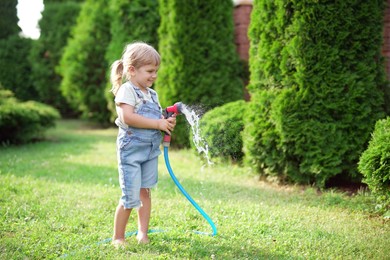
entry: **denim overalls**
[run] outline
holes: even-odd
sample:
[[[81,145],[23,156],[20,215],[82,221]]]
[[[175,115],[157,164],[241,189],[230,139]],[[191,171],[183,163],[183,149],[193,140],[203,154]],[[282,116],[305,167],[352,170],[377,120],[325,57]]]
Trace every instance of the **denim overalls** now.
[[[159,146],[161,142],[161,134],[160,130],[135,128],[130,126],[126,129],[119,127],[117,142],[117,149],[119,180],[122,192],[120,203],[127,209],[134,208],[138,208],[142,206],[140,199],[140,188],[152,188],[157,184],[158,178],[157,170],[158,166],[158,157],[161,153]],[[158,102],[156,93],[150,89],[152,101],[145,100],[139,88],[133,86],[137,95],[143,102],[138,109],[136,113],[144,117],[155,119],[161,119],[161,109]]]

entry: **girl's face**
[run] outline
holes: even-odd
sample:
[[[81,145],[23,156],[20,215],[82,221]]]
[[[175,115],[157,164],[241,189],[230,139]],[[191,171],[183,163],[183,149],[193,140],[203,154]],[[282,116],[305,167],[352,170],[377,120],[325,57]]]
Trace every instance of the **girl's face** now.
[[[138,87],[143,88],[151,87],[157,78],[157,72],[159,68],[160,67],[152,64],[147,64],[149,65],[145,65],[138,68],[131,66],[130,69],[131,80],[133,84],[134,84]]]

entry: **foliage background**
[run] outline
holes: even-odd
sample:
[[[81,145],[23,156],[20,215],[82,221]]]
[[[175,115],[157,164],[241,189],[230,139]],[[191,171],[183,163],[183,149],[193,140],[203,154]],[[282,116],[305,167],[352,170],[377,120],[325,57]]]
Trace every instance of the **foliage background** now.
[[[21,37],[17,34],[13,34],[4,39],[0,39],[0,83],[3,88],[10,90],[15,94],[17,98],[24,101],[33,99],[34,100],[36,96],[36,92],[31,81],[31,67],[27,59],[29,54],[32,43],[31,39]]]
[[[144,1],[105,0],[93,1],[75,1],[45,0],[45,9],[40,25],[43,32],[39,40],[21,38],[18,34],[15,0],[1,1],[0,78],[1,88],[11,90],[19,100],[38,100],[58,108],[63,115],[82,116],[105,125],[111,124],[115,114],[107,76],[111,62],[119,58],[125,44],[134,40],[148,41],[159,50],[163,59],[156,88],[164,107],[181,100],[200,114],[222,105],[221,109],[204,116],[211,121],[221,113],[219,125],[228,125],[232,117],[244,131],[242,136],[234,135],[234,143],[244,140],[243,151],[246,163],[257,173],[289,182],[314,184],[322,188],[330,182],[347,181],[360,182],[362,176],[357,170],[358,157],[365,149],[376,120],[384,117],[390,103],[386,98],[389,88],[386,84],[381,52],[385,0],[363,2],[356,0],[348,0],[339,3],[283,0],[267,1],[255,0],[249,35],[251,42],[249,90],[252,98],[243,114],[228,113],[225,109],[232,101],[241,100],[245,71],[235,51],[232,15],[233,6],[231,1],[192,1],[184,3],[176,0]],[[180,117],[172,143],[178,147],[189,146],[188,130],[184,117]],[[218,136],[228,134],[212,130],[217,140],[222,141]]]
[[[320,187],[324,187],[327,181],[336,175],[342,179],[350,179],[359,181],[360,176],[357,171],[357,163],[360,154],[364,149],[376,121],[384,116],[383,89],[385,85],[385,78],[381,52],[384,6],[384,1],[374,1],[364,2],[353,0],[331,3],[315,3],[311,1],[274,1],[256,0],[254,4],[250,34],[251,45],[250,57],[251,80],[249,88],[253,95],[252,104],[260,108],[261,113],[257,110],[249,109],[244,133],[246,144],[247,160],[263,173],[274,175],[299,183],[314,183]],[[273,100],[271,104],[263,97],[271,96]],[[269,121],[264,124],[263,119]]]
[[[110,5],[111,27],[110,25],[111,39],[105,55],[108,64],[112,64],[116,60],[121,59],[122,52],[126,45],[135,41],[142,41],[150,44],[158,50],[158,36],[157,32],[160,21],[158,1],[154,0],[136,0],[132,1],[122,0],[111,0]],[[108,80],[106,87],[105,95],[111,115],[111,121],[114,121],[116,117],[116,113],[113,95],[110,91],[112,87]],[[107,70],[107,79],[109,79],[110,70]]]
[[[160,0],[160,10],[161,24],[159,30],[159,48],[162,60],[156,85],[156,89],[159,94],[163,108],[180,101],[189,106],[201,103],[203,112],[225,103],[243,98],[243,83],[240,78],[242,66],[235,51],[234,40],[234,33],[232,17],[233,3],[229,0],[196,1]],[[183,119],[179,118],[172,144],[182,147],[189,147],[189,135]]]
[[[31,65],[31,79],[37,95],[36,100],[52,106],[58,109],[62,115],[69,117],[78,115],[78,113],[72,109],[61,92],[60,87],[62,77],[55,71],[58,65],[70,35],[70,32],[75,23],[80,10],[80,3],[74,1],[58,2],[47,2],[46,0],[41,20],[39,21],[40,35],[39,39],[33,42],[29,56],[29,61]]]
[[[17,11],[16,7],[18,0],[4,0],[0,2],[0,39],[4,39],[11,35],[18,34],[21,30],[17,23],[18,23]]]
[[[105,59],[105,55],[106,47],[109,43],[111,38],[110,33],[110,19],[108,7],[109,0],[86,0],[77,19],[77,22],[71,33],[71,38],[65,48],[64,53],[61,59],[58,71],[63,78],[60,87],[63,94],[72,107],[80,111],[83,117],[92,119],[105,125],[109,121],[110,115],[104,94],[106,83],[106,72],[108,65]]]

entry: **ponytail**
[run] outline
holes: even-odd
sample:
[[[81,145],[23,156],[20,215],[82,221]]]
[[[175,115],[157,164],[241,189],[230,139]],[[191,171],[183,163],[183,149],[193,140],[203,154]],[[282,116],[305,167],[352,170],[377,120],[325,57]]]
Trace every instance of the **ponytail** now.
[[[111,70],[110,79],[112,86],[111,92],[116,95],[124,79],[130,80],[130,76],[127,72],[131,65],[136,68],[149,64],[154,64],[159,67],[160,61],[160,56],[158,52],[151,46],[145,43],[141,42],[135,42],[127,45],[123,52],[121,60],[116,60],[111,66]]]
[[[123,77],[123,72],[124,68],[122,60],[116,60],[111,66],[111,70],[110,79],[112,86],[111,92],[115,95],[119,89],[122,83]]]

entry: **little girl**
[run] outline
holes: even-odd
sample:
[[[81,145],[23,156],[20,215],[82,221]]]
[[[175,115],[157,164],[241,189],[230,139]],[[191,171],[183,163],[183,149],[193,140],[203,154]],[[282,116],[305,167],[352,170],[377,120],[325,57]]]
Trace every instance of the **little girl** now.
[[[119,129],[117,139],[117,149],[119,180],[122,194],[115,212],[113,243],[116,247],[124,245],[125,241],[125,230],[132,208],[138,209],[138,228],[137,237],[138,243],[148,243],[148,231],[151,209],[151,188],[157,184],[158,176],[157,170],[158,158],[160,154],[161,131],[171,134],[177,121],[174,117],[164,119],[157,93],[150,88],[156,79],[160,61],[160,55],[152,46],[141,42],[136,42],[126,46],[121,59],[114,62],[111,67],[111,75],[112,91],[115,96],[116,111],[118,116],[115,122]],[[127,81],[122,84],[123,80]]]

